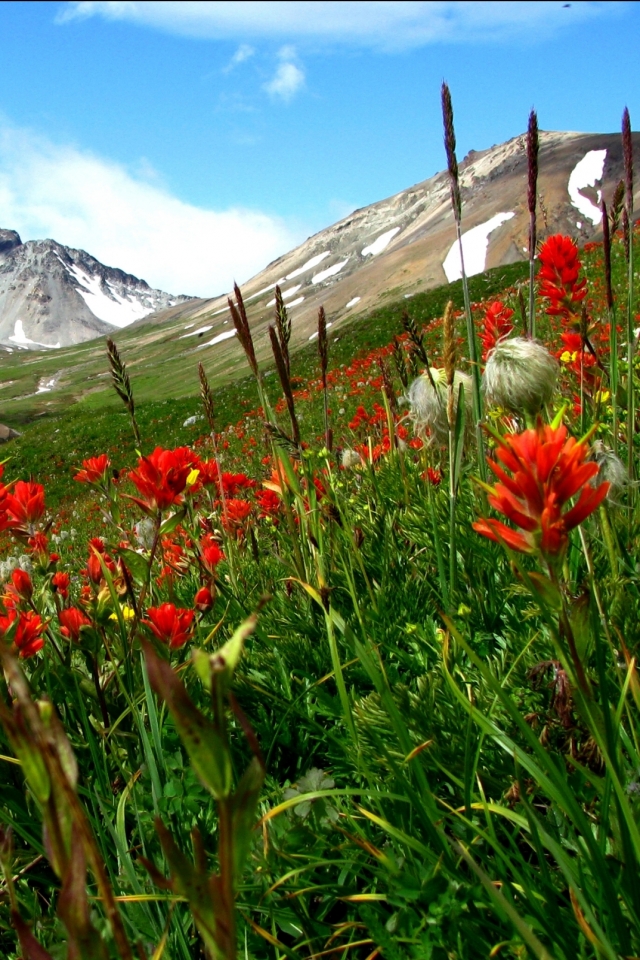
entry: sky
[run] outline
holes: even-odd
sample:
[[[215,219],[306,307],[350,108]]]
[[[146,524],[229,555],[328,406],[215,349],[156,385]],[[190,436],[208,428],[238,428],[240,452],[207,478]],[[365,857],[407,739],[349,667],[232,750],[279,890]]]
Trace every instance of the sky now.
[[[134,274],[171,293],[214,296],[249,278],[278,256],[355,209],[391,196],[445,167],[440,100],[441,81],[446,80],[452,92],[459,160],[471,149],[482,150],[524,132],[530,109],[536,108],[541,129],[608,133],[619,129],[623,106],[629,106],[633,129],[640,129],[640,4],[635,2],[557,2],[553,0],[445,2],[295,2],[169,2],[37,2],[5,2],[0,3],[0,227],[18,230],[23,240],[51,237]]]

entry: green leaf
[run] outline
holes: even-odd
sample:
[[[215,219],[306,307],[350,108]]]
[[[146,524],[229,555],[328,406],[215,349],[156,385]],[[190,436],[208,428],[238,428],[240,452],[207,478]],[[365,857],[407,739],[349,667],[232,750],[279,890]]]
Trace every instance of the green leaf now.
[[[129,548],[122,548],[117,552],[126,565],[132,576],[134,581],[141,584],[147,583],[149,579],[150,573],[149,561],[145,556]]]
[[[258,800],[265,776],[264,768],[256,756],[254,757],[245,771],[234,793],[232,800],[232,813],[234,848],[234,873],[237,884],[241,875],[244,862],[250,846],[252,833],[255,823]]]
[[[143,641],[148,676],[152,687],[158,695],[166,702],[195,771],[202,782],[217,800],[229,796],[232,783],[231,761],[226,743],[214,725],[198,710],[189,696],[184,685],[167,662],[157,655],[149,643]]]
[[[161,537],[174,531],[186,516],[186,507],[185,507],[168,516],[161,525],[159,533]]]

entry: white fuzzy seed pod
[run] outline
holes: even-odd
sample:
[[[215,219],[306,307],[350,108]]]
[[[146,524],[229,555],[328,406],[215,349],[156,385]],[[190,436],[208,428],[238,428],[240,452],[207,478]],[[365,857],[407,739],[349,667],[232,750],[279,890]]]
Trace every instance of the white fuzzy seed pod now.
[[[542,344],[536,341],[517,337],[500,341],[489,354],[483,376],[483,388],[488,403],[493,406],[498,406],[515,413],[533,416],[551,399],[556,386],[558,374],[558,365],[556,360]]]
[[[447,440],[449,427],[447,414],[448,390],[445,370],[430,367],[430,376],[426,374],[422,375],[411,384],[408,391],[408,400],[410,408],[409,416],[413,422],[416,435],[423,437],[428,430],[438,442],[443,443]],[[469,375],[456,370],[454,375],[453,390],[453,418],[457,416],[458,399],[461,385],[464,391],[465,433],[468,433],[472,425],[472,381]]]

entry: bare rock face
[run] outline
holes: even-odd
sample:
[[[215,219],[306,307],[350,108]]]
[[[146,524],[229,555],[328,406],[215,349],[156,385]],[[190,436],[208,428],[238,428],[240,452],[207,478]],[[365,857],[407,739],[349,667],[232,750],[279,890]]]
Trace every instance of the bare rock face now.
[[[0,229],[0,254],[6,253],[18,246],[20,246],[22,242],[18,233],[14,230]]]
[[[0,443],[4,443],[21,435],[13,429],[5,425],[0,423]]]
[[[84,251],[71,249],[51,240],[21,242],[16,230],[0,230],[0,347],[10,351],[49,348],[54,349],[82,342],[114,331],[148,315],[190,299],[151,289],[146,282],[115,268],[105,266]]]

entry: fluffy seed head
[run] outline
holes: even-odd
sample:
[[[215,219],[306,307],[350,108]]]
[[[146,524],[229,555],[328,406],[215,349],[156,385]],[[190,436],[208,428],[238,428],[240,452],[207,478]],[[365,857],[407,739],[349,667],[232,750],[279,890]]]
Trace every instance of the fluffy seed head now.
[[[423,436],[429,430],[439,443],[447,440],[449,427],[447,414],[448,396],[447,375],[444,369],[430,368],[429,373],[419,377],[409,386],[408,399],[410,410],[409,415],[414,425],[414,431],[419,436]],[[456,369],[453,379],[453,420],[457,414],[458,400],[461,385],[464,392],[464,406],[466,417],[466,433],[470,428],[472,417],[472,382],[470,376]]]
[[[601,441],[597,440],[592,444],[591,458],[598,465],[599,469],[595,482],[602,483],[606,481],[610,484],[607,498],[611,503],[616,504],[628,485],[629,481],[628,471],[616,454]]]
[[[502,341],[489,353],[483,376],[483,388],[489,404],[502,407],[516,413],[534,415],[550,400],[555,389],[558,372],[558,363],[542,344],[532,340],[517,337]]]

